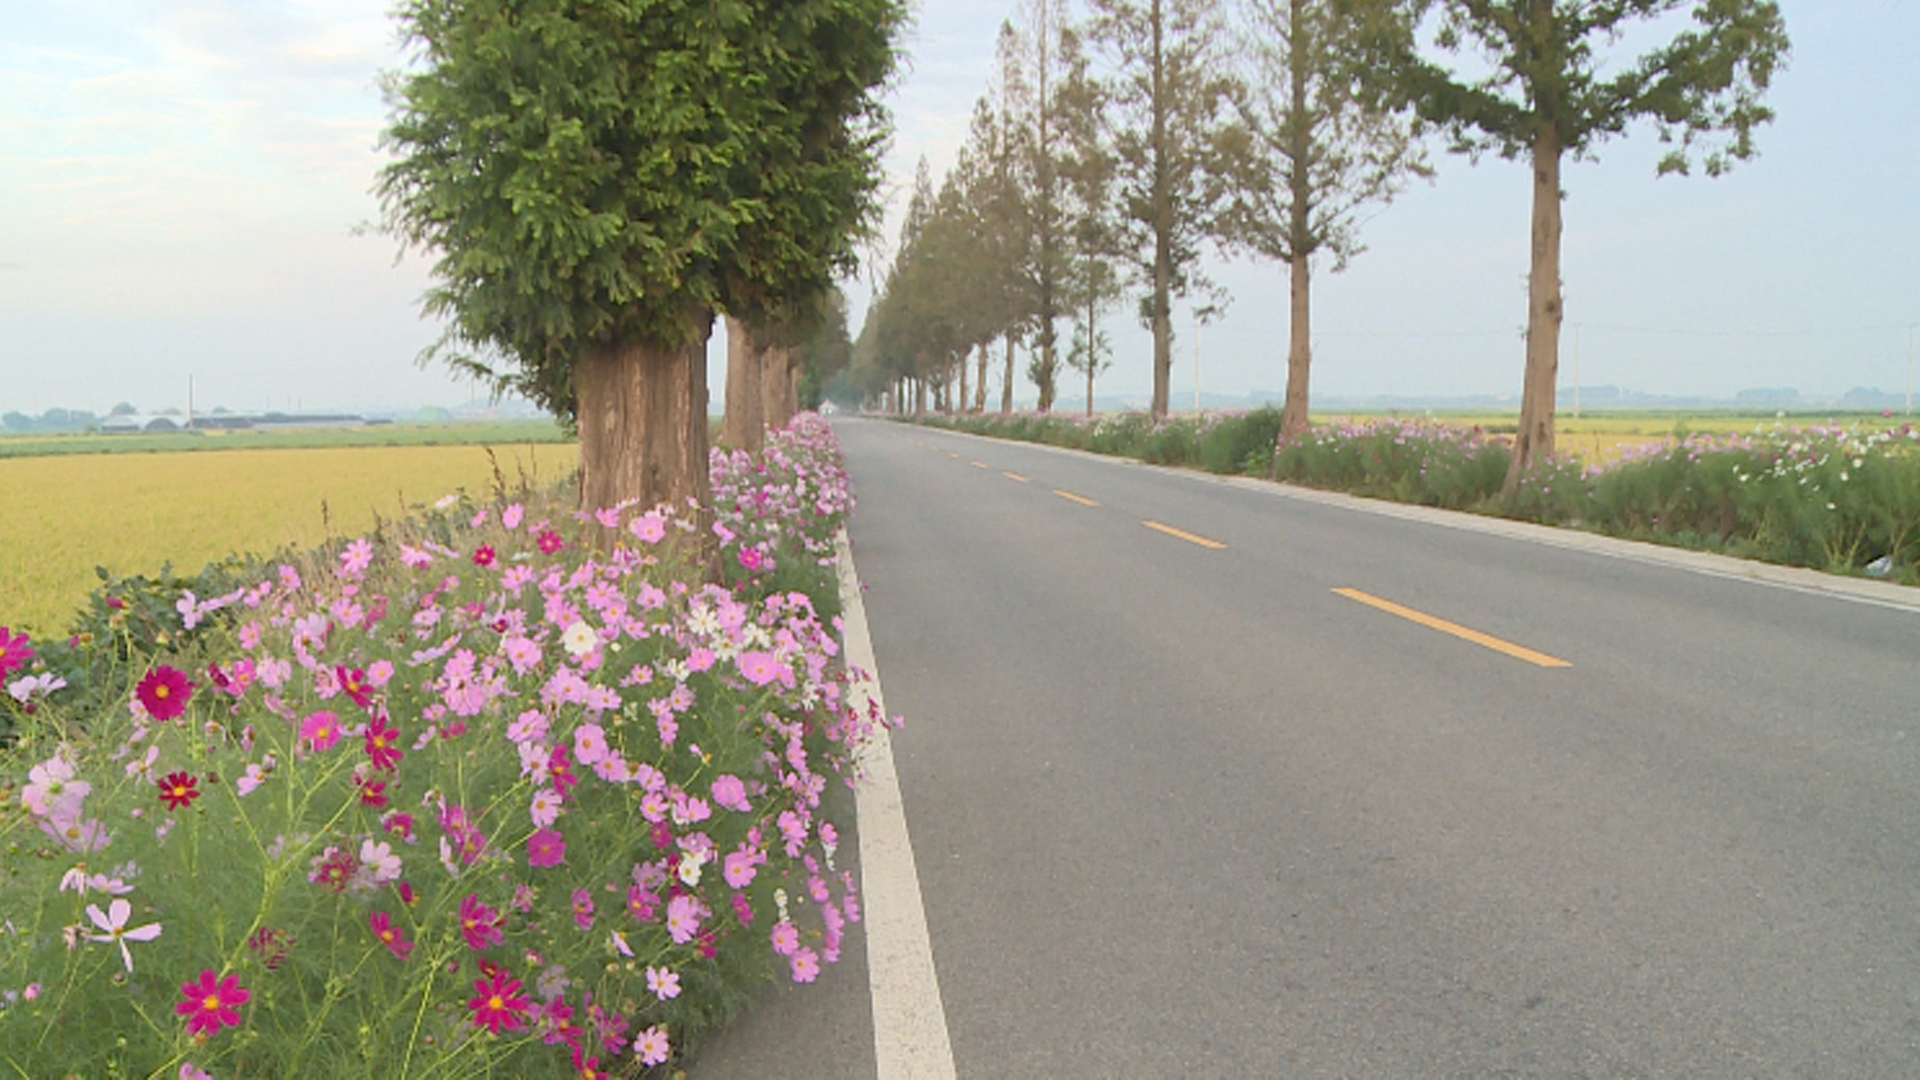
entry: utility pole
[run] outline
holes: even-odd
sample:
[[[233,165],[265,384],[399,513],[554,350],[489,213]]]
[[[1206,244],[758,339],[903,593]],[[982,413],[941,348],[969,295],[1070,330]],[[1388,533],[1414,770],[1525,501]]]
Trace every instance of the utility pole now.
[[[1909,331],[1908,362],[1905,415],[1912,417],[1913,407],[1913,399],[1915,340],[1915,327],[1910,324]]]

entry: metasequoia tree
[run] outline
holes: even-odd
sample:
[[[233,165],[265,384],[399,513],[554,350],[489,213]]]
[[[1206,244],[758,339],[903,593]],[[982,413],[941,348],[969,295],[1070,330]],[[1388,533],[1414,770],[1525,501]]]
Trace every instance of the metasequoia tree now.
[[[1438,4],[1430,52],[1474,55],[1476,75],[1465,75],[1421,54],[1411,30],[1430,6],[1427,0],[1403,4],[1401,17],[1372,24],[1375,68],[1392,79],[1391,95],[1414,104],[1422,117],[1449,130],[1456,150],[1477,155],[1490,149],[1507,159],[1527,158],[1532,170],[1532,238],[1522,415],[1505,491],[1512,493],[1527,466],[1553,453],[1559,333],[1563,319],[1560,272],[1562,159],[1594,156],[1597,145],[1637,120],[1650,120],[1669,150],[1658,163],[1658,174],[1688,173],[1697,157],[1711,177],[1754,155],[1753,130],[1774,116],[1760,101],[1790,50],[1778,5],[1768,0],[1451,0]],[[1609,56],[1609,48],[1639,24],[1686,12],[1688,26],[1632,60]]]
[[[1032,298],[1033,349],[1027,371],[1038,392],[1037,410],[1049,412],[1055,398],[1061,361],[1057,325],[1063,309],[1063,289],[1068,242],[1062,181],[1063,149],[1062,98],[1071,32],[1060,0],[1027,0],[1025,31],[1016,31],[1013,39],[1024,78],[1012,85],[1024,90],[1015,119],[1025,135],[1020,141],[1019,172],[1030,243],[1022,263]]]
[[[1062,167],[1068,241],[1063,287],[1076,324],[1066,364],[1086,377],[1086,415],[1092,416],[1095,379],[1111,365],[1108,335],[1098,327],[1100,314],[1122,296],[1122,283],[1114,262],[1119,240],[1113,214],[1115,159],[1105,136],[1103,86],[1093,78],[1077,35],[1069,32],[1061,40],[1067,64],[1060,100],[1059,118],[1064,144]]]
[[[583,508],[707,500],[705,345],[716,310],[753,310],[813,296],[853,261],[853,238],[877,183],[883,116],[875,94],[894,66],[893,38],[905,15],[897,0],[406,0],[397,13],[416,63],[386,81],[392,113],[384,141],[395,155],[378,182],[389,230],[437,256],[425,310],[448,319],[447,333],[429,354],[535,401],[578,426]]]
[[[1282,420],[1284,435],[1307,431],[1311,356],[1310,264],[1317,253],[1331,256],[1334,273],[1363,249],[1358,238],[1359,214],[1365,207],[1390,201],[1409,175],[1431,176],[1409,115],[1387,109],[1360,93],[1359,47],[1364,18],[1389,19],[1394,13],[1378,4],[1366,7],[1356,0],[1242,0],[1243,25],[1236,51],[1243,73],[1233,197],[1225,230],[1237,246],[1288,265],[1290,281],[1290,329],[1287,385]]]
[[[1215,4],[1206,0],[1089,0],[1094,16],[1088,36],[1101,46],[1115,70],[1106,91],[1120,205],[1121,249],[1138,285],[1146,289],[1140,313],[1153,338],[1153,416],[1165,416],[1168,410],[1172,353],[1172,298],[1213,290],[1197,266],[1202,244],[1217,237],[1222,193],[1221,120],[1232,85],[1219,57],[1222,29]]]

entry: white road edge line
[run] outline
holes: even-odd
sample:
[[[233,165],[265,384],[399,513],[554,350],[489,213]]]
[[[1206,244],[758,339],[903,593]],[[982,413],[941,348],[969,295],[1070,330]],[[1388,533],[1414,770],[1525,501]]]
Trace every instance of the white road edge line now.
[[[953,1080],[956,1072],[888,731],[881,725],[858,756],[862,779],[855,793],[876,1064],[878,1080]],[[870,701],[882,717],[886,714],[858,581],[845,528],[836,535],[846,665],[867,675],[850,686],[851,706],[864,713]]]

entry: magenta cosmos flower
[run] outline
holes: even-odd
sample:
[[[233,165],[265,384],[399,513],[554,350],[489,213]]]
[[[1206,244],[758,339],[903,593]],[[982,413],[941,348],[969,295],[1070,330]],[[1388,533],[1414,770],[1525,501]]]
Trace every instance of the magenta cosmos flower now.
[[[341,737],[340,723],[337,716],[332,712],[323,710],[310,715],[303,721],[300,731],[300,738],[309,742],[316,752],[325,752],[332,749],[339,741]]]
[[[466,942],[472,950],[479,952],[501,942],[505,937],[500,925],[502,920],[499,912],[480,901],[475,893],[462,900],[460,911],[460,926]]]
[[[413,942],[406,940],[403,931],[394,924],[389,913],[376,911],[369,916],[370,929],[379,941],[387,947],[399,959],[403,961],[408,959],[415,946]]]
[[[13,634],[8,627],[0,626],[0,676],[4,676],[24,668],[32,659],[35,654],[29,643],[29,639],[26,633]]]
[[[148,673],[137,686],[135,693],[150,717],[158,721],[165,721],[177,718],[184,713],[194,687],[184,673],[162,664]]]
[[[236,1008],[250,1001],[250,992],[240,987],[237,974],[219,980],[215,971],[208,969],[202,972],[198,981],[181,985],[181,991],[185,999],[176,1005],[176,1013],[187,1018],[189,1034],[215,1034],[224,1027],[237,1027],[242,1023]]]
[[[400,748],[400,733],[389,725],[388,717],[382,713],[376,715],[364,734],[365,750],[375,769],[390,772],[395,771],[398,763],[405,755]]]
[[[504,971],[494,971],[491,981],[484,979],[474,981],[477,996],[469,1001],[468,1006],[472,1011],[475,1026],[485,1028],[496,1036],[503,1031],[519,1031],[523,1026],[523,1016],[531,1006],[530,999],[521,995],[522,983],[512,978]]]
[[[558,865],[565,861],[566,843],[563,835],[556,829],[542,828],[535,831],[527,841],[528,861],[530,866],[536,868],[546,868]]]

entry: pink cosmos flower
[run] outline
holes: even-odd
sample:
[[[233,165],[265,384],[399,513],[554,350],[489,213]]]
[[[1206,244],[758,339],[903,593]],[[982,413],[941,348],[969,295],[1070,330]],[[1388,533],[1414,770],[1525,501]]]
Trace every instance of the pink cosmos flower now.
[[[668,969],[648,966],[646,973],[647,987],[661,1000],[670,1000],[677,997],[681,991],[678,974]]]
[[[537,828],[544,829],[552,825],[558,818],[561,807],[561,801],[558,795],[549,788],[543,787],[536,790],[530,802],[530,815]]]
[[[77,854],[88,854],[102,849],[109,845],[111,838],[103,822],[97,819],[82,819],[80,806],[76,803],[69,808],[64,805],[56,805],[50,815],[39,822],[41,829],[70,852]]]
[[[504,937],[500,913],[479,901],[476,894],[471,894],[461,903],[460,916],[461,930],[467,944],[473,951],[480,952],[502,941]]]
[[[723,871],[725,880],[730,887],[736,890],[742,889],[751,884],[757,874],[757,866],[765,860],[765,856],[757,851],[743,847],[742,849],[728,854],[723,861]]]
[[[488,545],[480,545],[472,557],[474,564],[483,567],[492,566],[496,560],[496,553],[494,548]]]
[[[577,926],[583,931],[591,930],[595,919],[595,905],[590,892],[585,888],[575,890],[572,896],[572,911]]]
[[[588,723],[576,728],[574,735],[574,756],[580,764],[590,766],[603,760],[608,756],[609,750],[604,730],[600,725]]]
[[[184,714],[194,686],[182,672],[163,664],[150,671],[137,685],[136,695],[149,716],[158,721],[172,720]]]
[[[564,862],[566,843],[562,834],[557,830],[542,828],[534,832],[527,841],[528,859],[529,866],[535,868],[547,868],[558,865]]]
[[[178,1080],[214,1080],[212,1074],[190,1063],[182,1063],[178,1076]]]
[[[714,778],[711,788],[712,801],[724,808],[740,813],[750,813],[752,808],[747,795],[744,783],[738,778],[730,774],[720,774]]]
[[[517,674],[526,675],[538,665],[542,658],[542,650],[537,643],[526,637],[519,635],[514,635],[506,638],[503,644],[505,655]]]
[[[309,716],[303,721],[300,731],[300,738],[309,742],[316,752],[325,752],[330,750],[340,742],[342,734],[338,718],[334,712],[323,710]]]
[[[646,1066],[657,1066],[667,1061],[670,1055],[670,1048],[667,1031],[661,1026],[650,1026],[634,1040],[634,1052]]]
[[[476,997],[468,1002],[475,1026],[484,1028],[496,1036],[504,1031],[520,1031],[524,1025],[523,1016],[531,1007],[531,1000],[522,995],[522,982],[512,978],[504,971],[494,971],[490,982],[484,979],[475,981]]]
[[[541,531],[538,541],[538,547],[543,554],[552,555],[561,550],[565,545],[560,535],[550,530]]]
[[[376,911],[369,915],[369,926],[376,938],[383,944],[400,960],[407,961],[416,944],[406,940],[402,929],[394,925],[390,915],[386,912]]]
[[[789,920],[783,919],[774,926],[770,938],[773,949],[779,955],[791,957],[799,947],[799,936],[797,927]]]
[[[699,931],[701,922],[712,913],[694,895],[682,894],[669,899],[666,923],[671,939],[677,944],[685,944],[691,941]]]
[[[181,992],[185,1000],[176,1004],[176,1014],[188,1018],[188,1032],[194,1035],[214,1035],[224,1027],[238,1027],[242,1020],[236,1009],[250,1000],[250,992],[240,987],[237,974],[231,974],[220,980],[215,971],[208,969],[202,972],[198,981],[181,985]]]
[[[404,870],[401,858],[393,852],[388,843],[367,838],[362,840],[359,855],[359,861],[367,882],[372,886],[377,887],[398,879]]]
[[[665,521],[656,513],[649,513],[631,521],[628,528],[635,538],[646,544],[658,544],[665,536]]]
[[[779,677],[785,667],[772,654],[762,651],[742,652],[735,660],[742,675],[750,682],[757,686],[764,686]]]
[[[790,958],[790,967],[793,981],[797,983],[811,983],[818,977],[820,967],[817,955],[809,948],[802,948],[797,950]]]
[[[346,580],[359,580],[370,565],[373,552],[372,543],[365,537],[350,542],[339,557],[342,565],[337,575]],[[298,585],[291,585],[289,589],[297,589]]]
[[[59,811],[68,811],[67,816],[77,815],[91,789],[89,782],[78,780],[74,765],[65,759],[62,751],[30,768],[27,785],[22,792],[22,803],[29,812],[38,817],[52,817]]]
[[[502,526],[509,530],[517,529],[523,520],[524,510],[522,504],[511,504],[502,512],[501,519]]]

